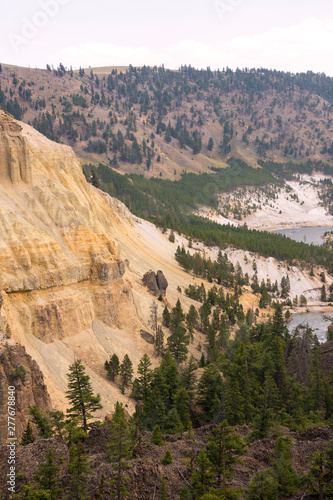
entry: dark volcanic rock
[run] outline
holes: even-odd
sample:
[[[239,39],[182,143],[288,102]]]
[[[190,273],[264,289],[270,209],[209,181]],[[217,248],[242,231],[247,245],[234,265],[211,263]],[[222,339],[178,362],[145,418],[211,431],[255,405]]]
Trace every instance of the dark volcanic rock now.
[[[26,426],[29,419],[29,406],[37,405],[43,414],[52,409],[51,401],[41,372],[37,363],[26,352],[24,347],[20,345],[14,345],[3,351],[0,355],[0,399],[1,403],[0,410],[0,444],[4,444],[8,436],[7,432],[8,411],[7,407],[8,395],[8,387],[15,386],[15,408],[16,412],[15,419],[15,436],[19,441]],[[22,365],[25,371],[25,375],[20,377],[15,377],[15,370]]]
[[[160,292],[157,284],[157,281],[155,273],[151,270],[150,269],[143,277],[143,282],[151,292],[156,293]]]
[[[158,287],[162,294],[165,295],[167,287],[168,287],[168,282],[165,277],[164,273],[160,270],[159,271],[158,269],[156,278]]]
[[[167,287],[168,287],[168,282],[165,277],[163,271],[159,270],[156,275],[152,270],[149,270],[143,277],[143,282],[147,287],[149,290],[155,294],[160,294],[165,295]]]
[[[148,343],[153,345],[155,342],[155,337],[151,334],[148,332],[144,330],[140,330],[140,334],[143,339]]]

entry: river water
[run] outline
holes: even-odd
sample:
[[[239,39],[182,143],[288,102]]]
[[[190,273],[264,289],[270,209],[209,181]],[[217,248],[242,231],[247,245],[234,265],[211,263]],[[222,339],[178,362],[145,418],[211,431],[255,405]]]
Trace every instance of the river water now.
[[[293,321],[286,324],[290,332],[294,329],[300,324],[306,325],[307,323],[312,328],[314,332],[317,336],[320,342],[326,342],[326,337],[327,329],[331,322],[323,319],[323,313],[315,311],[312,312],[296,314],[292,314]],[[333,318],[333,312],[327,312],[326,315]]]
[[[281,234],[286,236],[296,241],[301,242],[308,243],[306,244],[322,245],[323,241],[322,237],[326,231],[333,231],[333,227],[329,226],[330,227],[305,227],[288,229],[276,231],[277,234]]]

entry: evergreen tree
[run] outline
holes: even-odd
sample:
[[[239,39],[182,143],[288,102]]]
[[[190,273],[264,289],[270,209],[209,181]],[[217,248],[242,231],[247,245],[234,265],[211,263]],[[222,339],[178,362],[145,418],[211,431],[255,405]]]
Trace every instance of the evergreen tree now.
[[[179,415],[176,408],[172,408],[168,413],[166,416],[164,423],[164,427],[167,433],[170,434],[175,434],[182,433],[184,429]]]
[[[195,372],[197,370],[198,366],[193,356],[194,355],[191,355],[187,363],[183,368],[181,372],[181,383],[182,385],[186,390],[191,401],[193,398],[196,385],[197,379]]]
[[[131,396],[132,397],[138,400],[143,400],[141,401],[146,402],[148,398],[153,373],[151,369],[150,370],[151,362],[149,356],[146,354],[144,354],[139,363],[138,368],[139,377],[135,379]]]
[[[221,375],[216,365],[210,363],[204,370],[204,372],[201,377],[198,384],[197,396],[197,400],[198,404],[203,410],[207,419],[211,420],[218,410],[220,406],[223,388],[223,383]]]
[[[275,458],[272,463],[273,473],[277,481],[278,487],[277,491],[279,499],[293,496],[298,491],[300,482],[298,476],[293,470],[291,458],[291,443],[289,438],[283,437],[279,437],[274,451],[274,456]]]
[[[195,493],[195,498],[201,498],[208,490],[213,481],[213,473],[209,471],[211,467],[211,463],[209,460],[205,451],[201,450],[198,455],[197,459],[198,469],[192,473],[191,478],[191,483],[193,490],[194,495]]]
[[[129,386],[132,380],[133,374],[133,365],[128,355],[126,353],[123,360],[123,361],[120,367],[121,387],[122,393],[124,393],[125,388]]]
[[[111,379],[113,383],[115,381],[115,377],[119,374],[120,366],[119,359],[117,355],[118,354],[113,354],[110,358],[110,360],[105,362],[105,367],[108,373],[108,375]]]
[[[190,415],[189,411],[190,401],[189,395],[187,391],[184,387],[180,387],[175,395],[174,402],[176,409],[184,429],[186,430],[189,428],[190,420]]]
[[[124,408],[121,403],[117,402],[115,408],[110,425],[109,440],[107,444],[107,452],[108,458],[117,472],[117,476],[116,479],[111,481],[111,485],[116,487],[116,498],[119,500],[127,497],[129,493],[125,485],[126,477],[122,474],[128,467],[127,460],[131,459],[133,448],[133,443],[131,437],[130,430],[125,418]]]
[[[310,471],[307,476],[307,480],[311,493],[316,495],[321,500],[332,498],[333,492],[333,441],[329,441],[327,449],[323,450],[318,450],[312,455]]]
[[[30,405],[29,408],[29,413],[32,417],[32,422],[36,425],[39,435],[42,439],[46,439],[50,438],[53,434],[51,425],[47,418],[43,415],[41,413],[36,405],[32,407]]]
[[[90,420],[95,412],[102,408],[100,395],[95,396],[94,397],[89,375],[85,374],[85,369],[81,361],[82,360],[76,360],[69,368],[69,372],[67,375],[69,380],[68,385],[68,390],[66,391],[67,397],[72,405],[67,411],[68,416],[72,418],[76,418],[83,423],[83,428],[84,432],[87,432],[88,426],[88,420]]]
[[[162,480],[157,497],[160,500],[168,500],[168,493],[165,478],[165,476],[163,476]]]
[[[69,452],[70,458],[68,468],[68,473],[70,477],[70,484],[67,490],[69,494],[68,498],[72,500],[83,500],[91,498],[88,492],[88,480],[87,476],[91,471],[91,470],[88,464],[88,456],[86,452],[85,448],[82,442],[78,442],[77,445],[73,444],[70,447]]]
[[[157,423],[154,427],[151,438],[151,442],[156,445],[161,446],[163,445],[163,434],[158,424]]]
[[[25,431],[23,433],[22,438],[20,444],[23,446],[25,446],[35,441],[35,436],[34,436],[32,427],[30,421],[28,421]]]
[[[168,309],[167,304],[164,309],[162,314],[163,320],[164,325],[168,328],[170,327],[171,321],[171,315]]]
[[[59,469],[55,461],[55,456],[54,452],[51,447],[45,454],[45,462],[40,464],[37,471],[34,476],[34,480],[39,484],[40,489],[45,491],[49,493],[51,500],[57,500],[61,489],[57,485],[57,476]]]
[[[232,429],[227,424],[224,420],[217,428],[213,429],[211,436],[208,437],[209,443],[206,447],[208,457],[212,465],[211,470],[217,475],[217,483],[219,487],[222,487],[223,495],[226,497],[228,485],[232,477],[234,469],[234,465],[243,463],[238,457],[244,453],[245,444],[239,436],[231,433]]]
[[[186,333],[186,329],[182,326],[178,325],[172,332],[167,341],[168,346],[170,350],[177,362],[181,362],[185,360],[187,356],[188,350],[187,346],[189,345],[190,339],[189,335]]]
[[[161,462],[164,465],[168,465],[172,463],[173,463],[172,457],[171,453],[169,449],[167,449],[163,458]]]
[[[52,430],[54,434],[61,437],[63,433],[63,430],[65,426],[65,416],[63,412],[58,410],[54,410],[47,412],[49,413],[50,423]]]

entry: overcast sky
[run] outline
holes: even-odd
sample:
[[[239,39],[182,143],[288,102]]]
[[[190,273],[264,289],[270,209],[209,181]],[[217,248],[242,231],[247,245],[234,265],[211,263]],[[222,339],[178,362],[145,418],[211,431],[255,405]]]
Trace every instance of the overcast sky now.
[[[182,63],[204,69],[209,66],[213,69],[227,67],[266,67],[295,72],[311,70],[333,76],[333,0],[238,0],[74,0],[12,0],[2,5],[0,23],[0,62],[16,65],[45,68],[47,63],[56,66],[61,62],[66,66],[87,67],[126,65],[163,65],[176,70]]]

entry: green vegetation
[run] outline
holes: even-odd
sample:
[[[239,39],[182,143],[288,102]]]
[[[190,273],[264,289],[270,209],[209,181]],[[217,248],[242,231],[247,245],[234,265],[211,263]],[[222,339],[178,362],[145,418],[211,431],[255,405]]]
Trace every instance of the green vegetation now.
[[[71,406],[67,413],[69,417],[82,421],[84,432],[87,432],[88,426],[88,421],[93,417],[93,413],[102,408],[99,394],[94,397],[90,381],[90,377],[85,373],[85,369],[81,361],[82,360],[76,360],[69,368],[68,378],[69,380],[67,393],[67,397],[70,402]]]

